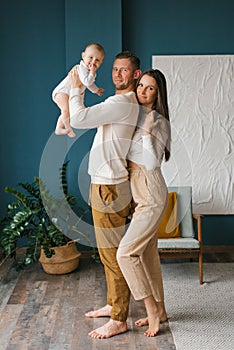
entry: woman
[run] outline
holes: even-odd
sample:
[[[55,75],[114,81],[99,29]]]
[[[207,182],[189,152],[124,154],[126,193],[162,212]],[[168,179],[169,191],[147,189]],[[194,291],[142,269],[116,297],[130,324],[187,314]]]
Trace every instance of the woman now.
[[[167,204],[167,187],[161,172],[160,168],[163,158],[167,161],[170,156],[170,125],[168,109],[166,81],[164,75],[158,70],[149,70],[141,74],[137,83],[136,90],[138,101],[141,106],[141,111],[139,117],[138,125],[132,141],[132,145],[128,154],[130,181],[133,199],[135,204],[135,208],[130,225],[125,235],[121,241],[117,253],[117,260],[135,300],[144,300],[147,314],[147,318],[139,320],[135,324],[139,326],[148,324],[149,328],[144,334],[149,337],[154,336],[159,332],[160,326],[160,322],[167,320],[167,316],[164,305],[164,295],[160,261],[157,246],[157,230]]]

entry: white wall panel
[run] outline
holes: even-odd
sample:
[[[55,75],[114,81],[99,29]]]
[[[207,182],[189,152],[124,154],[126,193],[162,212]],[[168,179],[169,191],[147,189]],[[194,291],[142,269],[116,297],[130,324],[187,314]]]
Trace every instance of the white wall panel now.
[[[177,185],[193,185],[193,208],[195,213],[212,214],[234,214],[234,100],[234,55],[199,55],[197,56],[153,56],[152,66],[162,71],[167,78],[169,103],[172,129],[172,155],[171,160],[163,165],[163,171],[168,186]]]

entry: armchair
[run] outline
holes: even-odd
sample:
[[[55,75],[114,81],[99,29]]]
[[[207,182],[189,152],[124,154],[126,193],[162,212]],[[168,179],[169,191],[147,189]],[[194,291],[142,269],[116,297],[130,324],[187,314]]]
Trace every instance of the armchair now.
[[[202,232],[201,215],[194,215],[192,212],[192,188],[188,186],[183,187],[168,187],[168,192],[177,192],[177,213],[178,211],[177,219],[179,224],[180,232],[181,237],[175,238],[158,238],[158,245],[159,253],[161,258],[189,258],[198,257],[199,267],[199,280],[201,285],[203,282],[203,267],[202,244]],[[194,221],[198,222],[196,226],[197,235],[195,235],[195,228]]]

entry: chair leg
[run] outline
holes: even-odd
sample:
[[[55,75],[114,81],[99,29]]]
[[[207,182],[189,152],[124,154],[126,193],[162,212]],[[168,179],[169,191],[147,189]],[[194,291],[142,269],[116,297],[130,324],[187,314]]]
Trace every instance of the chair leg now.
[[[203,283],[203,259],[202,252],[200,249],[199,256],[199,275],[200,285],[204,284]]]

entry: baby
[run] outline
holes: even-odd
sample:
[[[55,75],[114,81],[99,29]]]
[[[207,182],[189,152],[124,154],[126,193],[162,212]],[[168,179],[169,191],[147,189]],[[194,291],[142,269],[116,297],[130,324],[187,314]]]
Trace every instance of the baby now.
[[[104,56],[104,48],[100,44],[92,43],[87,45],[85,49],[82,53],[82,59],[77,67],[80,79],[83,85],[83,92],[87,87],[92,93],[96,93],[98,96],[102,96],[104,89],[102,88],[98,88],[95,84],[96,72],[102,63]],[[53,99],[60,109],[61,110],[61,114],[58,119],[55,131],[55,135],[64,135],[66,134],[70,137],[75,137],[75,134],[72,129],[70,125],[69,104],[69,95],[70,89],[68,76],[53,90],[52,97]]]

